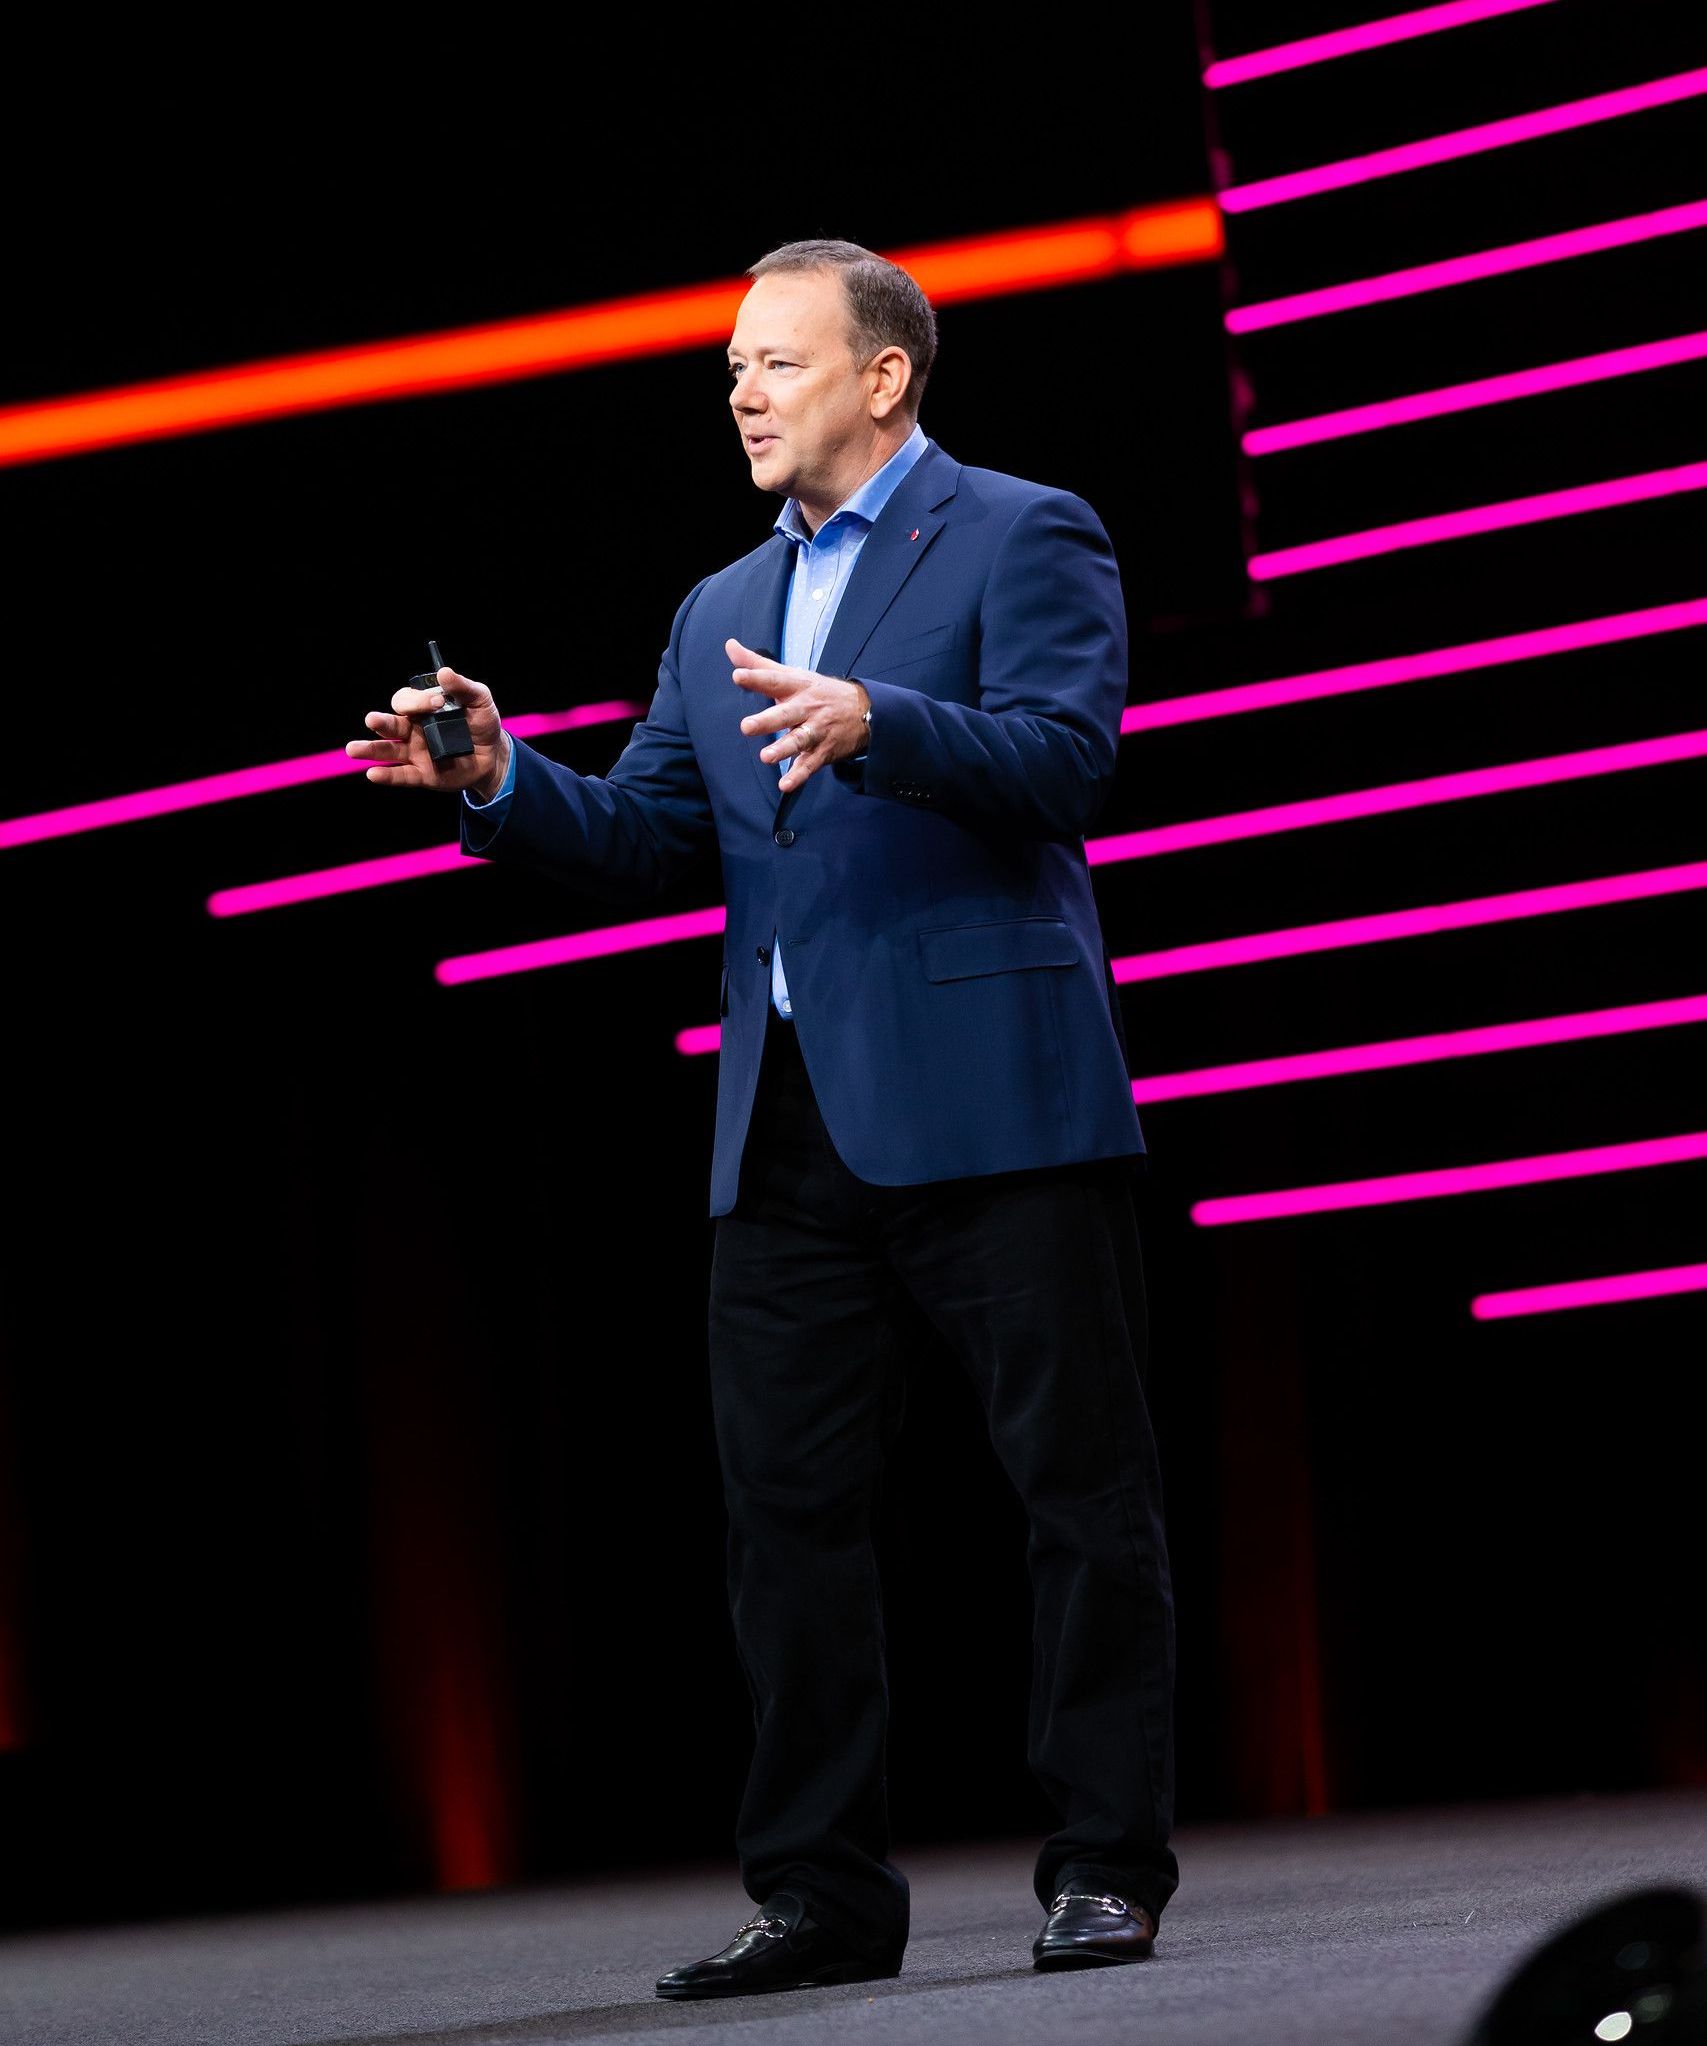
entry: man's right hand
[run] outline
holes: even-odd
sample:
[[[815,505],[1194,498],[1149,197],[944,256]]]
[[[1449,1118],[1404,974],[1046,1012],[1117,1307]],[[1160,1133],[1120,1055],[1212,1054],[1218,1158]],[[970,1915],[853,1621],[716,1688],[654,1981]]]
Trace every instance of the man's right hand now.
[[[365,778],[376,783],[453,792],[468,789],[476,801],[489,801],[503,784],[511,745],[502,728],[491,693],[485,686],[443,666],[437,672],[437,687],[423,690],[404,686],[392,698],[390,712],[367,712],[363,722],[374,737],[346,743],[347,756],[370,762]],[[435,761],[429,750],[420,719],[445,706],[447,700],[464,708],[474,752]]]

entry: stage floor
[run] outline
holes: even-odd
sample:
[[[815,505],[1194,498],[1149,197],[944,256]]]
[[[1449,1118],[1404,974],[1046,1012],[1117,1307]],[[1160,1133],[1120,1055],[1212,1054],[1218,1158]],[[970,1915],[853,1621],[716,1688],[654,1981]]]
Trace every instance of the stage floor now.
[[[668,2003],[652,1993],[665,1967],[720,1949],[750,1908],[732,1868],[695,1867],[612,1881],[0,1937],[0,2040],[11,2046],[530,2046],[605,2041],[868,2039],[1030,2046],[1069,2035],[1077,2046],[1323,2046],[1452,2046],[1514,1964],[1559,1925],[1620,1892],[1661,1881],[1707,1890],[1707,1791],[1449,1808],[1181,1832],[1182,1885],[1147,1964],[1037,1975],[1028,1949],[1042,1918],[1030,1892],[1031,1843],[896,1851],[912,1883],[912,1937],[901,1976],[887,1981],[712,2002]]]

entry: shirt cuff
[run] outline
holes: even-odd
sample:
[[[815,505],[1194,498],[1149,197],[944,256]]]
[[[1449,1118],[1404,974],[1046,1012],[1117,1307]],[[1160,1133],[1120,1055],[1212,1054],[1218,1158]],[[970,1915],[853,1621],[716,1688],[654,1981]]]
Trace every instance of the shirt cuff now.
[[[464,802],[470,810],[478,814],[490,816],[502,805],[506,804],[513,793],[516,774],[516,748],[513,740],[509,740],[508,748],[509,756],[505,776],[500,788],[488,802],[483,803],[473,798],[469,790],[465,788],[462,793]]]

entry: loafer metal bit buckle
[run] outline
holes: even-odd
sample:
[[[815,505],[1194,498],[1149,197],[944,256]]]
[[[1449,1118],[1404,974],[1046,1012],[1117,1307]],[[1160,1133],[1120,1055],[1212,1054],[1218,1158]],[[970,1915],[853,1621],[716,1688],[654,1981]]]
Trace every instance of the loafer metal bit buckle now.
[[[1055,1898],[1049,1908],[1051,1912],[1059,1910],[1069,1901],[1082,1901],[1096,1904],[1111,1916],[1129,1916],[1129,1907],[1124,1900],[1114,1896],[1100,1893],[1083,1893],[1063,1892]]]
[[[786,1937],[787,1925],[785,1920],[760,1914],[746,1922],[740,1927],[737,1937],[750,1931],[761,1931],[767,1938],[780,1939]]]

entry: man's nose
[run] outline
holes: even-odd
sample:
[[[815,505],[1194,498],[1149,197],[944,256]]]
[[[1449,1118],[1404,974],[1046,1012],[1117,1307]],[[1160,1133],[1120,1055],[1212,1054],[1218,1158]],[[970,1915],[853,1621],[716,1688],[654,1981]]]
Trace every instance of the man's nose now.
[[[763,391],[752,379],[750,373],[745,371],[734,382],[730,394],[730,403],[738,411],[745,412],[761,410],[765,403]]]

